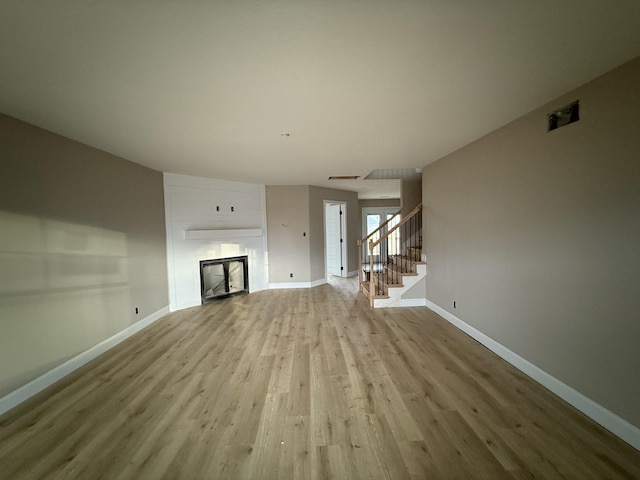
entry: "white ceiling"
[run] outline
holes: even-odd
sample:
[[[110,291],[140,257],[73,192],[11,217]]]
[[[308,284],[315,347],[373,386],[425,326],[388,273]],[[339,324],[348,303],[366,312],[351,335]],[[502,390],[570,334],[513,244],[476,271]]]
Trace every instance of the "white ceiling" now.
[[[636,0],[368,0],[171,1],[167,0],[0,0],[0,111],[68,137],[162,171],[265,184],[304,184],[361,190],[363,199],[388,194],[383,179],[344,183],[327,181],[329,175],[367,175],[375,169],[416,169],[426,165],[577,86],[640,54],[640,2]]]

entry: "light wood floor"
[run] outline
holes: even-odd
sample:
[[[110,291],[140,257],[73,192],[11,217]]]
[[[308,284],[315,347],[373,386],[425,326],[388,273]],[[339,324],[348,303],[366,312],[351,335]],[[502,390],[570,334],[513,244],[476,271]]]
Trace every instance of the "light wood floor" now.
[[[426,308],[369,310],[365,297],[357,295],[355,281],[344,280],[307,290],[264,291],[170,314],[25,404],[0,418],[0,479],[162,479],[425,479],[640,479],[640,453],[612,436]]]

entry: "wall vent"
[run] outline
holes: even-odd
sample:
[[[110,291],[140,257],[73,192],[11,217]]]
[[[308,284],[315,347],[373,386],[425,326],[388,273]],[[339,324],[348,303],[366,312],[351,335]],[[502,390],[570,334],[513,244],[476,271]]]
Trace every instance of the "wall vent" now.
[[[579,99],[569,104],[548,114],[548,131],[551,131],[579,120]]]

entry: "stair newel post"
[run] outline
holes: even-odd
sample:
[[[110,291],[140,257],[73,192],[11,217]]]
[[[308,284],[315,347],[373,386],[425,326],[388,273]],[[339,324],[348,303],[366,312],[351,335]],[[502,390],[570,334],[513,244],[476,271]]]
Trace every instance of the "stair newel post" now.
[[[410,265],[412,265],[414,261],[413,255],[415,255],[415,253],[413,250],[413,243],[415,232],[415,217],[412,217],[411,221],[410,222],[410,233],[409,242],[410,250],[411,254],[408,257]]]
[[[407,252],[407,270],[411,270],[412,263],[411,250],[414,224],[413,223],[413,217],[409,220],[408,229],[408,234],[407,243],[408,247]]]
[[[384,278],[381,284],[379,289],[380,293],[384,294],[384,286],[390,283],[389,280],[390,277],[389,272],[389,262],[388,241],[388,237],[384,238],[382,247],[384,247],[384,264],[385,268],[384,273]]]
[[[419,255],[417,246],[420,245],[420,254],[421,252],[421,244],[422,218],[422,214],[420,214],[416,219],[417,226],[416,241],[416,262],[417,262],[421,261],[421,257]],[[419,242],[417,241],[420,240]]]
[[[397,244],[395,249],[394,266],[394,281],[395,283],[399,283],[401,277],[400,277],[402,266],[401,251],[399,250]],[[401,232],[396,232],[399,233]]]
[[[371,239],[369,242],[369,262],[370,266],[369,271],[369,298],[370,306],[373,307],[374,301],[374,257],[373,253],[374,247],[374,243]]]
[[[412,217],[410,222],[409,223],[409,249],[410,255],[407,255],[407,259],[409,260],[409,267],[413,269],[413,256],[415,253],[413,250],[413,237],[415,234],[415,217]]]
[[[380,294],[384,294],[383,286],[388,283],[388,274],[389,270],[388,257],[387,242],[385,237],[381,242],[380,246],[381,264],[381,273],[377,289]]]
[[[418,260],[418,228],[420,224],[419,221],[419,215],[413,219],[413,241],[412,239],[413,247],[413,254],[412,256],[414,265]]]
[[[402,241],[402,248],[401,271],[404,272],[406,271],[406,262],[408,249],[407,251],[408,228],[408,224],[404,224],[402,227],[401,233]]]
[[[363,261],[362,248],[362,243],[361,239],[357,239],[358,253],[358,281],[359,285],[358,286],[360,290],[362,289],[363,277],[363,266],[362,259]]]
[[[398,281],[398,254],[397,249],[394,249],[394,253],[391,257],[392,273],[392,279],[393,283],[397,283]],[[390,235],[389,239],[392,241],[393,239]]]
[[[415,233],[415,217],[412,217],[411,221],[410,222],[410,230],[409,245],[411,249],[411,253],[412,254],[408,255],[409,265],[411,267],[413,263],[413,254],[414,254],[412,249],[413,245],[413,240]]]
[[[402,257],[403,255],[402,264],[402,271],[404,272],[406,268],[406,263],[408,248],[407,250],[408,233],[408,229],[409,225],[405,223],[402,227],[401,233],[402,239]]]
[[[419,261],[418,254],[418,249],[417,251],[419,235],[419,230],[421,226],[420,221],[420,217],[419,215],[416,219],[416,230],[415,247],[415,254],[414,252],[415,261],[417,262]]]
[[[392,283],[393,279],[393,270],[389,271],[392,267],[392,259],[389,252],[389,239],[388,236],[386,240],[385,238],[386,256],[386,264],[388,265],[388,269],[387,276],[391,281],[392,282],[388,281],[385,283]]]

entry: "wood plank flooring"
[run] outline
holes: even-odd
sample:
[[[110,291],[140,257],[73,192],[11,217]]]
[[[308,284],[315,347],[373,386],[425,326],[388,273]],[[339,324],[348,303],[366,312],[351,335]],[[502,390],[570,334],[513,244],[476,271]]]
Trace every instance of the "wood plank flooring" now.
[[[640,453],[610,434],[426,308],[370,309],[364,296],[357,294],[357,282],[350,278],[307,290],[262,291],[170,314],[0,419],[0,478],[5,479],[433,479],[640,479]]]

